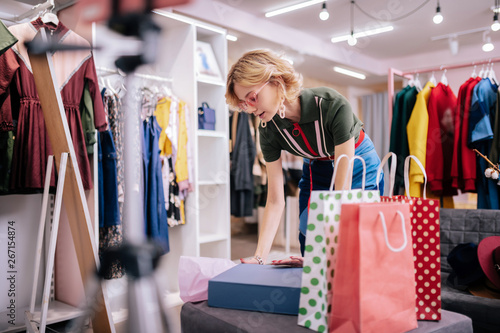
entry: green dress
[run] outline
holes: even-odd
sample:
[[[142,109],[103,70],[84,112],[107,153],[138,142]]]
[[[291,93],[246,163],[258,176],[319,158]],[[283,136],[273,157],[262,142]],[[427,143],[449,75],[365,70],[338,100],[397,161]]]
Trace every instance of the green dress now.
[[[4,25],[2,21],[0,21],[0,55],[2,54],[18,41],[16,37],[12,35],[5,25]]]
[[[10,179],[10,169],[12,161],[13,147],[14,144],[13,131],[0,131],[0,192],[4,192],[8,191],[8,186]],[[2,54],[18,41],[16,37],[12,35],[5,25],[0,20],[0,55]]]

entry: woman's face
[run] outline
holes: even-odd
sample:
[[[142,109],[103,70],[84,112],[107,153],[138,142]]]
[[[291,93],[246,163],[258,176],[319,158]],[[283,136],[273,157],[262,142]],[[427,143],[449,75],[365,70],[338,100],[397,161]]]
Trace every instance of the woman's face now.
[[[271,120],[277,112],[280,105],[280,97],[278,91],[278,83],[269,81],[253,86],[243,86],[237,83],[234,84],[234,92],[241,102],[240,104],[246,107],[245,112],[255,115],[265,122],[271,121]]]

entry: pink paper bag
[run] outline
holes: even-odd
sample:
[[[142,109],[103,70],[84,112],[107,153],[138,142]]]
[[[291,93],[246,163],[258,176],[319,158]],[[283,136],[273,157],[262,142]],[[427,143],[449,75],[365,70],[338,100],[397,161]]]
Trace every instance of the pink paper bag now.
[[[208,299],[208,280],[237,265],[228,259],[200,257],[181,256],[179,261],[178,274],[178,280],[180,291],[180,298],[185,302],[194,302],[206,300]]]
[[[340,228],[336,272],[334,277],[333,308],[329,323],[329,331],[339,333],[349,332],[398,333],[417,328],[415,309],[415,283],[409,205],[401,203],[373,203],[371,204],[346,204],[341,207]]]

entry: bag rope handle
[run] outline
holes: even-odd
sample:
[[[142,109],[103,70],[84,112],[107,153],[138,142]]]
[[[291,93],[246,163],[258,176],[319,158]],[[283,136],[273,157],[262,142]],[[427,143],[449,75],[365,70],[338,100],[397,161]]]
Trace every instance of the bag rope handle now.
[[[335,161],[334,172],[332,178],[332,179],[329,191],[333,191],[334,182],[339,163],[342,158],[348,158],[348,172],[346,173],[346,177],[344,183],[348,181],[349,177],[349,171],[353,165],[355,160],[357,159],[361,161],[363,166],[362,183],[362,190],[366,189],[365,188],[366,176],[366,163],[365,161],[362,157],[354,155],[350,160],[347,155],[343,154],[336,158]],[[350,190],[352,186],[349,186],[348,190]]]
[[[400,216],[401,220],[403,235],[403,240],[404,238],[403,244],[398,248],[393,248],[389,242],[388,236],[387,227],[385,219],[383,212],[379,212],[379,216],[381,220],[383,229],[385,242],[387,247],[393,252],[400,252],[405,249],[408,243],[406,232],[404,216],[402,212],[398,210],[398,211],[395,212]]]
[[[354,155],[349,161],[348,171],[349,170],[353,169],[354,161],[356,160],[360,160],[363,166],[362,181],[362,190],[365,190],[366,174],[366,163],[364,159],[362,157]],[[347,182],[349,177],[349,173],[347,173],[346,176],[346,178],[344,182]],[[351,186],[348,188],[351,189],[352,183],[351,181]],[[353,176],[353,171],[352,174]]]
[[[334,170],[330,186],[330,191],[333,191],[334,184],[336,175],[337,174],[338,164],[339,164],[341,159],[344,158],[345,158],[349,159],[347,155],[346,154],[342,154],[333,161],[332,160],[332,164],[334,164]]]
[[[397,167],[397,158],[395,153],[389,152],[391,153],[386,154],[382,160],[378,168],[377,173],[376,180],[377,186],[377,190],[379,190],[379,184],[380,178],[384,165],[388,162],[389,158],[391,158],[392,156],[390,170],[389,187],[389,191],[388,196],[392,197],[394,193],[395,180]]]
[[[425,169],[422,164],[417,157],[413,155],[409,155],[405,160],[404,169],[404,177],[405,191],[408,198],[410,198],[409,179],[410,160],[413,159],[422,171],[424,177],[423,198],[424,199],[426,199],[426,193],[427,177]]]

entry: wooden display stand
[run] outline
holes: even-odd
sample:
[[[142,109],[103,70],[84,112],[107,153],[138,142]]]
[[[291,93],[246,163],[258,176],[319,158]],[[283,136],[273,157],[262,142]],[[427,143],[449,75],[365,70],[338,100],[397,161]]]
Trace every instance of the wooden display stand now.
[[[62,200],[66,209],[71,230],[72,237],[76,252],[82,280],[87,290],[87,279],[92,277],[98,265],[97,248],[93,235],[93,230],[87,205],[77,161],[60,93],[55,78],[52,59],[49,53],[41,54],[29,54],[29,57],[37,90],[44,116],[46,128],[55,157],[57,170],[60,170],[61,157],[67,152],[68,159],[64,184],[62,191]],[[95,300],[87,300],[99,305],[92,320],[93,332],[115,332],[104,286],[101,285],[99,293]],[[42,28],[42,37],[46,36]]]

